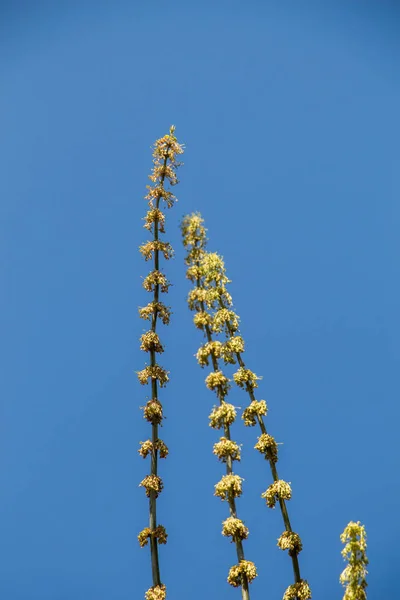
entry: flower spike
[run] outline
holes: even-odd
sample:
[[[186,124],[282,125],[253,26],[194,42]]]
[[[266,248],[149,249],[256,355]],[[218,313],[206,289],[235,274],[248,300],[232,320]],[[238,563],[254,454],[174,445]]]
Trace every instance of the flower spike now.
[[[174,134],[175,128],[171,127],[169,133],[155,142],[153,152],[153,167],[150,179],[153,185],[147,186],[148,192],[146,198],[150,207],[144,219],[144,227],[153,237],[138,248],[146,261],[153,261],[153,268],[143,281],[143,288],[153,295],[152,301],[146,306],[139,309],[139,316],[150,323],[150,328],[140,338],[140,349],[148,354],[150,363],[137,373],[139,382],[143,385],[151,385],[151,398],[143,409],[145,418],[151,425],[151,438],[141,443],[139,453],[143,458],[150,457],[151,466],[150,472],[140,483],[149,499],[149,525],[139,533],[138,540],[141,547],[149,544],[150,548],[153,584],[145,594],[146,600],[166,600],[166,586],[161,582],[158,552],[158,544],[166,544],[168,535],[164,527],[157,522],[156,501],[163,488],[163,482],[158,473],[158,458],[167,458],[168,448],[158,436],[158,428],[162,424],[163,410],[159,397],[159,390],[169,382],[169,373],[156,362],[156,355],[164,352],[164,347],[156,330],[159,319],[164,325],[169,323],[171,312],[160,300],[160,294],[167,293],[170,284],[160,267],[160,261],[162,257],[167,260],[173,257],[173,250],[170,244],[159,239],[160,234],[165,234],[165,216],[160,206],[171,208],[177,198],[165,186],[168,181],[171,186],[178,184],[176,169],[181,163],[176,158],[183,153],[183,146],[179,144]]]

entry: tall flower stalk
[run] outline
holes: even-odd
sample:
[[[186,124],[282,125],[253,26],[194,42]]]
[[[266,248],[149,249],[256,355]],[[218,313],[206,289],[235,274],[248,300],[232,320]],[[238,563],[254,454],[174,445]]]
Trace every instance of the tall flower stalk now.
[[[143,281],[143,288],[154,296],[146,306],[139,309],[140,318],[150,322],[151,326],[140,338],[140,349],[149,355],[149,364],[137,374],[139,381],[142,385],[151,384],[151,397],[143,408],[145,418],[151,425],[151,438],[140,444],[139,454],[144,458],[150,456],[151,463],[150,474],[145,477],[140,484],[144,488],[149,501],[149,526],[142,530],[138,536],[139,543],[143,547],[150,544],[152,579],[153,584],[145,594],[146,600],[164,600],[166,596],[166,586],[161,582],[158,551],[158,544],[165,544],[167,540],[166,530],[157,520],[157,499],[163,488],[163,483],[158,473],[158,458],[167,458],[168,448],[158,436],[163,417],[163,410],[159,395],[159,389],[165,386],[169,380],[168,373],[157,361],[157,355],[165,350],[156,331],[159,318],[164,325],[170,323],[170,309],[160,301],[160,294],[168,292],[169,282],[160,267],[161,255],[166,261],[174,255],[170,243],[160,240],[160,234],[165,234],[165,216],[160,207],[161,200],[166,208],[171,208],[176,200],[172,192],[164,187],[167,181],[172,187],[178,183],[176,169],[181,164],[176,157],[183,153],[183,146],[179,144],[174,134],[175,129],[172,125],[169,133],[155,142],[153,153],[153,169],[149,178],[153,184],[148,186],[148,193],[145,197],[148,201],[149,209],[146,214],[144,228],[153,234],[153,238],[140,246],[139,250],[146,261],[153,260],[153,268]]]
[[[366,580],[368,560],[366,554],[366,534],[365,527],[358,522],[350,522],[340,536],[342,542],[345,546],[342,551],[342,555],[344,559],[348,564],[340,576],[340,582],[346,589],[342,600],[366,600],[367,596],[366,591],[367,584]]]
[[[215,495],[228,503],[230,516],[223,522],[222,534],[227,537],[236,545],[238,563],[231,568],[227,579],[228,583],[235,587],[241,586],[243,600],[250,600],[249,583],[258,575],[254,563],[245,559],[243,542],[248,536],[249,532],[243,521],[237,517],[236,499],[242,495],[242,478],[233,472],[233,461],[240,461],[240,446],[231,439],[231,427],[236,417],[236,411],[234,406],[226,401],[230,385],[220,366],[221,360],[226,364],[234,362],[233,356],[234,348],[223,344],[214,338],[215,332],[219,331],[218,324],[211,312],[218,307],[220,302],[232,302],[225,286],[228,281],[223,272],[219,275],[214,286],[209,285],[215,278],[215,266],[213,256],[205,254],[205,232],[200,216],[194,215],[182,221],[182,230],[184,244],[189,250],[186,258],[187,276],[194,285],[188,296],[189,308],[197,313],[194,318],[195,325],[204,330],[206,343],[201,346],[196,356],[201,368],[211,363],[213,369],[206,378],[206,386],[216,393],[220,405],[214,407],[209,417],[211,428],[222,429],[224,434],[214,446],[213,452],[226,466],[226,473],[215,486]]]
[[[232,298],[225,288],[229,281],[227,277],[223,260],[218,254],[206,252],[206,233],[201,216],[197,213],[185,217],[182,223],[183,242],[188,251],[186,262],[189,266],[187,277],[197,282],[197,295],[192,294],[188,301],[199,310],[194,320],[196,326],[204,330],[209,343],[210,332],[225,333],[225,343],[213,342],[219,346],[213,348],[227,363],[238,364],[239,368],[233,375],[234,383],[248,393],[250,404],[244,411],[242,417],[246,426],[259,426],[261,434],[254,448],[262,453],[270,466],[273,482],[261,496],[265,499],[268,507],[273,508],[279,504],[285,528],[278,541],[278,547],[283,550],[288,550],[292,563],[294,575],[294,583],[288,586],[282,600],[306,600],[311,598],[311,591],[307,581],[301,579],[298,555],[302,549],[302,543],[299,535],[293,531],[289,517],[286,503],[293,496],[290,483],[280,479],[277,471],[278,453],[278,446],[276,441],[267,431],[264,419],[267,413],[267,406],[265,400],[257,400],[254,391],[258,386],[257,381],[261,378],[248,368],[243,360],[244,340],[239,334],[239,317],[232,309]],[[213,314],[205,313],[203,304],[199,303],[201,297],[213,310]],[[202,352],[207,356],[210,346],[208,342]]]

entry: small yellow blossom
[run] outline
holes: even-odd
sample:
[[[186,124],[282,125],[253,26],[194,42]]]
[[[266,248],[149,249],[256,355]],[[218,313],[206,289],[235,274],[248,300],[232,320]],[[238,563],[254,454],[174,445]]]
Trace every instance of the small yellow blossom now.
[[[197,360],[201,367],[209,364],[208,359],[211,354],[216,358],[218,358],[221,356],[223,349],[223,344],[219,341],[208,342],[200,347],[196,355]]]
[[[169,324],[171,314],[171,310],[161,302],[157,302],[153,301],[144,307],[140,308],[139,311],[140,317],[146,320],[151,320],[154,314],[159,315],[162,321],[165,325]]]
[[[267,406],[265,400],[255,401],[257,400],[251,402],[249,406],[243,411],[242,418],[244,421],[245,426],[256,426],[256,416],[261,417],[267,415]]]
[[[203,274],[203,270],[200,266],[196,265],[192,265],[187,269],[186,274],[187,279],[188,279],[193,282],[199,281]]]
[[[197,242],[205,246],[206,240],[206,229],[203,225],[204,221],[199,213],[193,213],[193,214],[185,216],[181,224],[181,229],[183,237],[183,242],[184,246],[195,246]]]
[[[158,180],[162,181],[165,179],[167,179],[170,185],[173,186],[177,184],[178,180],[175,171],[171,165],[159,164],[155,164],[152,170],[152,174],[148,176],[150,180],[155,183]]]
[[[213,331],[220,332],[228,325],[230,329],[231,334],[237,331],[239,327],[239,317],[233,311],[226,308],[222,308],[217,311],[214,315],[212,326]]]
[[[171,208],[177,200],[174,194],[170,191],[165,189],[162,184],[159,183],[154,186],[147,185],[148,193],[145,197],[148,201],[149,206],[153,209],[155,200],[157,204],[158,199],[162,199],[165,201],[167,208]]]
[[[197,328],[202,329],[206,326],[210,326],[212,322],[212,316],[206,312],[204,311],[198,311],[200,312],[196,313],[193,319],[194,323]]]
[[[173,255],[173,250],[171,245],[167,242],[163,242],[159,240],[151,240],[140,246],[139,247],[139,251],[144,257],[146,261],[152,258],[154,252],[158,251],[162,253],[165,259],[170,259]]]
[[[230,456],[232,460],[240,461],[240,448],[238,444],[230,440],[225,437],[220,437],[220,441],[214,444],[213,452],[222,462],[226,462],[228,456]]]
[[[290,483],[286,482],[282,480],[278,480],[271,484],[267,490],[260,496],[266,499],[267,504],[270,508],[274,508],[276,503],[279,499],[284,500],[290,500],[292,493]]]
[[[340,576],[340,582],[346,589],[342,600],[366,600],[366,591],[367,585],[366,576],[368,572],[366,568],[369,562],[366,553],[367,544],[365,527],[359,522],[353,522],[351,521],[340,536],[341,541],[346,545],[342,551],[343,558],[349,563]]]
[[[227,537],[232,537],[232,542],[235,542],[239,540],[247,539],[249,534],[249,530],[240,519],[233,517],[228,517],[223,523],[223,527],[222,534]]]
[[[217,391],[221,396],[225,396],[228,392],[230,386],[228,378],[220,370],[218,371],[212,372],[207,376],[205,381],[207,388],[213,391]]]
[[[159,230],[161,233],[165,233],[165,227],[164,229],[165,220],[165,216],[163,212],[157,208],[151,208],[147,213],[145,219],[144,217],[145,222],[144,226],[147,230],[151,231],[154,223],[158,223]]]
[[[289,551],[289,555],[294,555],[299,553],[302,549],[302,544],[300,536],[296,533],[291,531],[284,531],[278,539],[278,543],[277,544],[280,549]]]
[[[243,480],[239,475],[230,474],[222,477],[222,478],[215,486],[215,491],[214,495],[219,497],[223,500],[228,500],[230,497],[233,498],[241,496],[242,492],[242,482]]]
[[[152,270],[149,274],[143,281],[143,286],[145,290],[150,292],[154,291],[157,285],[160,285],[161,292],[166,293],[168,292],[168,289],[171,284],[168,281],[165,275],[161,271],[157,270]]]
[[[244,341],[242,337],[240,336],[233,336],[226,342],[225,346],[228,350],[229,351],[233,353],[243,353],[244,351]]]
[[[165,369],[158,365],[148,366],[143,369],[143,370],[136,372],[140,383],[143,385],[147,384],[148,379],[157,380],[162,388],[164,387],[169,380],[168,373]]]
[[[291,585],[287,588],[283,597],[283,600],[307,600],[311,599],[311,590],[306,580],[301,580],[296,583]]]
[[[196,308],[201,311],[201,304],[206,301],[207,294],[207,290],[200,288],[195,288],[189,291],[188,298],[188,302],[190,310],[194,310]]]
[[[153,331],[149,331],[141,336],[140,340],[141,342],[140,349],[144,351],[149,352],[153,351],[159,353],[164,352],[164,349],[160,342],[159,335]]]
[[[147,440],[144,442],[140,442],[140,448],[138,451],[140,455],[144,458],[146,458],[149,453],[152,453],[153,449],[153,444],[151,440]]]
[[[235,421],[236,417],[236,411],[235,407],[231,404],[224,402],[222,402],[220,406],[212,408],[214,409],[209,416],[210,422],[210,427],[217,429],[224,427],[224,425],[231,425]]]
[[[161,458],[166,458],[169,452],[168,448],[164,442],[160,439],[159,438],[156,442],[156,448],[159,452],[160,459]]]
[[[140,455],[144,458],[146,458],[148,454],[153,452],[153,444],[151,440],[147,440],[144,442],[140,442],[141,446],[138,451]],[[162,440],[158,439],[155,444],[155,448],[159,451],[160,458],[166,458],[169,452],[167,446]]]
[[[140,532],[138,536],[138,540],[141,547],[143,547],[147,545],[148,543],[148,539],[151,535],[151,529],[147,527]]]
[[[258,437],[258,443],[253,447],[261,453],[264,454],[266,459],[270,460],[272,462],[276,463],[278,459],[278,447],[276,442],[274,438],[268,434],[264,433]]]
[[[156,499],[163,488],[163,483],[160,477],[152,474],[145,477],[139,485],[140,486],[144,487],[146,491],[146,494],[149,498],[151,492],[155,492]]]
[[[166,598],[166,587],[165,585],[162,585],[158,586],[154,586],[150,588],[149,589],[145,594],[145,600],[165,600]]]
[[[139,533],[138,538],[140,546],[143,547],[148,544],[148,540],[151,536],[158,541],[158,544],[166,544],[168,535],[165,529],[161,524],[153,531],[147,527]]]
[[[204,254],[204,255],[200,265],[204,273],[204,283],[207,288],[210,284],[214,284],[218,286],[224,286],[225,284],[230,282],[225,273],[225,268],[223,259],[216,253],[212,253],[208,252]]]
[[[251,583],[257,576],[257,571],[254,563],[250,561],[245,560],[241,560],[240,563],[232,567],[229,572],[228,579],[227,578],[228,583],[234,587],[238,587],[242,585],[243,581],[242,577],[245,576],[248,582]]]
[[[142,407],[144,411],[144,417],[146,420],[154,425],[161,423],[163,416],[163,412],[161,403],[156,399],[152,399],[147,402],[146,407]]]
[[[259,377],[249,369],[243,368],[245,367],[240,367],[237,372],[233,374],[233,378],[235,382],[239,387],[244,388],[249,387],[254,388],[258,387],[257,380],[262,379]]]
[[[235,364],[237,355],[244,351],[244,339],[240,336],[233,336],[223,345],[222,354],[225,364]]]
[[[198,287],[191,290],[188,295],[188,303],[190,310],[195,310],[202,311],[204,304],[211,309],[220,296],[220,292],[218,288],[205,289]]]

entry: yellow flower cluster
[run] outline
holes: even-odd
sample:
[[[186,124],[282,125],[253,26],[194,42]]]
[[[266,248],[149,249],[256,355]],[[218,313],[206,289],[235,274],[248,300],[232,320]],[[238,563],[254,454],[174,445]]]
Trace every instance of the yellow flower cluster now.
[[[169,242],[165,242],[158,240],[151,240],[140,246],[139,245],[139,250],[144,257],[146,261],[152,258],[154,252],[158,251],[162,252],[165,259],[170,259],[173,255],[173,251],[172,247]]]
[[[164,585],[161,585],[157,586],[152,586],[145,594],[145,600],[165,600],[166,598],[166,586]]]
[[[171,127],[170,134],[163,137],[157,140],[154,146],[153,157],[154,166],[152,172],[149,178],[152,182],[157,184],[153,187],[147,186],[149,191],[146,197],[149,201],[149,206],[154,207],[154,200],[163,199],[166,203],[169,209],[177,199],[171,192],[167,192],[164,188],[164,180],[167,179],[172,187],[178,183],[175,169],[183,163],[177,162],[177,155],[183,154],[183,146],[178,143],[174,133],[174,127]],[[171,164],[166,164],[168,160]]]
[[[233,498],[241,496],[242,492],[242,482],[243,480],[239,475],[230,474],[222,477],[222,478],[215,486],[215,491],[214,495],[219,497],[223,500],[228,500],[229,498]]]
[[[273,483],[269,487],[261,496],[261,497],[266,499],[266,502],[269,508],[274,508],[276,503],[279,499],[284,500],[290,500],[292,494],[291,490],[290,483],[286,482],[282,480],[278,480]]]
[[[148,454],[153,452],[153,444],[151,440],[147,440],[144,442],[140,442],[140,448],[138,451],[140,455],[144,458],[146,458]]]
[[[138,451],[140,455],[145,459],[148,455],[148,454],[153,452],[153,443],[151,440],[147,440],[144,442],[140,442],[141,446]],[[162,440],[158,439],[156,440],[155,447],[157,451],[158,449],[160,458],[166,458],[169,452],[167,446]]]
[[[249,530],[241,520],[237,518],[233,517],[229,517],[223,522],[223,526],[222,535],[228,537],[232,537],[232,542],[239,540],[247,539],[249,534]]]
[[[241,560],[240,563],[232,567],[231,568],[227,579],[228,583],[234,587],[239,587],[242,583],[242,579],[244,575],[250,584],[257,576],[257,571],[254,563],[250,561],[245,560]]]
[[[158,380],[161,387],[165,386],[168,381],[169,381],[168,372],[159,365],[152,366],[147,366],[142,370],[137,372],[137,375],[140,382],[143,385],[147,384],[148,379]]]
[[[221,308],[215,312],[212,324],[212,328],[214,332],[221,332],[224,328],[228,323],[232,332],[236,332],[239,327],[239,318],[237,314],[233,311],[226,308]]]
[[[154,314],[159,316],[164,324],[169,324],[170,320],[171,313],[170,309],[161,302],[152,301],[144,307],[140,308],[139,311],[140,317],[145,320],[151,320]]]
[[[210,308],[213,307],[214,303],[220,298],[220,288],[212,288],[208,289],[200,288],[194,288],[189,292],[188,297],[188,303],[190,310],[196,310],[201,311],[203,307],[202,305],[205,304]]]
[[[206,326],[211,326],[212,320],[212,316],[208,313],[204,311],[200,311],[195,314],[195,315],[193,319],[194,323],[197,328],[202,329]]]
[[[161,403],[156,399],[152,399],[147,402],[146,406],[141,408],[144,410],[144,417],[146,420],[154,425],[160,424],[162,420],[163,416],[163,412]]]
[[[156,448],[159,452],[160,459],[161,458],[166,458],[169,452],[168,448],[164,442],[162,440],[158,439],[156,442]]]
[[[290,555],[297,554],[302,551],[302,542],[300,537],[297,533],[290,531],[284,531],[278,539],[278,543],[277,544],[280,549],[284,550],[288,550]]]
[[[157,270],[152,270],[149,274],[143,281],[143,286],[145,290],[150,292],[155,290],[157,285],[161,286],[161,292],[167,293],[170,285],[165,275],[161,271]]]
[[[257,380],[262,379],[253,372],[249,369],[243,368],[245,367],[240,367],[237,372],[233,374],[233,378],[235,382],[238,386],[242,388],[249,387],[254,388],[258,387]]]
[[[204,285],[207,287],[214,284],[217,286],[221,287],[230,282],[225,273],[225,268],[223,259],[216,253],[212,253],[208,252],[204,254],[200,264],[202,270],[204,274]]]
[[[216,358],[223,358],[225,364],[232,364],[236,363],[233,353],[243,351],[238,349],[239,348],[245,349],[243,340],[240,336],[236,336],[227,341],[225,344],[217,340],[207,343],[200,347],[196,355],[197,360],[201,367],[209,364],[208,358],[211,354]],[[200,314],[206,314],[205,312]]]
[[[224,402],[222,402],[220,406],[212,408],[214,409],[209,416],[210,423],[210,427],[217,429],[224,427],[224,425],[231,425],[235,421],[236,417],[236,411],[235,407],[231,404]]]
[[[311,590],[306,580],[301,580],[296,583],[291,585],[287,588],[283,597],[283,600],[307,600],[311,599]]]
[[[228,392],[230,386],[228,378],[220,370],[213,372],[209,373],[205,380],[207,388],[213,391],[217,391],[221,396],[225,396]]]
[[[148,538],[152,537],[158,541],[158,544],[166,544],[168,535],[164,527],[160,525],[153,531],[147,527],[139,533],[138,538],[140,546],[143,547],[148,544]]]
[[[264,454],[266,459],[272,462],[276,463],[278,459],[278,447],[274,437],[266,433],[264,433],[258,437],[258,443],[253,447],[261,453]]]
[[[158,334],[155,332],[150,330],[142,335],[140,339],[141,342],[140,349],[147,352],[153,350],[154,352],[161,353],[165,350],[164,349],[160,341]]]
[[[147,230],[152,231],[153,224],[157,222],[161,233],[165,233],[165,215],[160,209],[156,208],[151,208],[147,213],[145,219],[144,217],[145,222],[144,226]]]
[[[235,353],[240,353],[244,352],[244,341],[242,337],[240,336],[231,336],[233,337],[229,338],[225,344],[225,347],[228,352]]]
[[[198,245],[201,247],[205,245],[206,241],[206,230],[203,225],[204,221],[199,213],[194,213],[183,218],[181,225],[181,229],[183,237],[183,243],[185,247],[190,246],[196,247]]]
[[[139,485],[139,487],[144,487],[146,491],[146,494],[149,498],[151,492],[155,492],[156,499],[163,488],[163,483],[160,477],[152,474],[145,477]]]
[[[221,356],[223,349],[223,344],[219,341],[206,342],[207,343],[200,347],[196,355],[197,360],[200,366],[204,366],[209,364],[208,359],[211,354],[216,358],[218,358]]]
[[[220,437],[220,441],[214,444],[213,452],[222,462],[226,462],[227,457],[230,456],[232,460],[240,461],[240,448],[238,444],[230,440],[225,437]]]
[[[243,412],[242,417],[245,426],[256,426],[256,416],[261,417],[267,415],[267,406],[265,400],[259,400],[261,401],[254,400],[250,404]]]
[[[193,282],[197,282],[201,277],[203,273],[203,271],[200,266],[196,265],[193,265],[187,268],[186,275],[187,279],[188,279]]]
[[[182,163],[177,163],[176,156],[177,155],[183,154],[183,145],[178,144],[176,137],[174,134],[176,129],[173,124],[170,128],[170,132],[162,138],[157,140],[154,146],[154,151],[153,155],[155,159],[162,159],[168,158],[170,162],[177,165]]]
[[[153,173],[148,178],[153,182],[157,182],[157,180],[161,180],[166,179],[168,180],[171,186],[178,184],[177,176],[174,169],[171,165],[161,164],[157,164],[153,169]]]
[[[171,191],[165,189],[162,183],[158,183],[154,186],[147,185],[148,193],[145,197],[148,201],[149,207],[154,207],[154,200],[157,204],[158,199],[162,199],[165,201],[167,208],[171,208],[173,204],[177,199]]]
[[[342,600],[366,600],[366,589],[367,587],[366,576],[368,572],[366,568],[369,562],[366,555],[367,541],[365,527],[359,522],[353,522],[351,521],[340,536],[341,541],[346,545],[342,551],[343,558],[349,563],[340,576],[340,583],[347,588]]]

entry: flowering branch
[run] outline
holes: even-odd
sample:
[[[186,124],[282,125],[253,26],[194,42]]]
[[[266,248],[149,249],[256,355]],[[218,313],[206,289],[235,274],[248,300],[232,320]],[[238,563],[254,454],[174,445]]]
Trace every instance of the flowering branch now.
[[[206,260],[205,247],[205,231],[200,216],[194,215],[190,218],[184,219],[181,227],[185,246],[190,248],[185,261],[188,267],[186,276],[195,284],[188,297],[189,309],[196,311],[194,319],[196,326],[204,330],[207,341],[199,350],[196,356],[199,364],[203,367],[211,362],[213,369],[206,378],[206,386],[211,390],[216,392],[219,403],[210,414],[210,426],[215,429],[223,429],[224,434],[214,446],[213,452],[226,466],[226,474],[215,486],[215,495],[228,502],[230,515],[223,523],[222,534],[232,540],[235,544],[239,563],[230,569],[227,581],[234,587],[242,586],[242,600],[250,600],[249,584],[258,575],[254,563],[245,559],[242,541],[248,537],[249,531],[243,522],[237,517],[236,498],[241,496],[243,479],[238,475],[233,473],[233,461],[240,461],[240,446],[231,439],[230,425],[235,421],[236,413],[234,406],[226,402],[230,386],[229,381],[220,368],[220,358],[227,364],[231,362],[230,353],[220,341],[214,340],[213,335],[215,331],[213,318],[209,311],[216,307],[221,299],[228,295],[223,286],[227,281],[222,277],[215,288],[206,288],[213,271],[213,263]]]
[[[311,591],[306,580],[301,579],[298,555],[302,548],[300,536],[292,530],[286,504],[292,494],[290,483],[279,479],[276,464],[278,460],[278,449],[276,441],[267,431],[263,418],[267,413],[266,401],[256,399],[254,389],[258,387],[259,377],[246,366],[242,356],[244,349],[244,339],[238,334],[239,326],[239,317],[232,309],[232,299],[225,286],[230,282],[226,275],[224,263],[219,254],[206,252],[206,233],[201,216],[197,213],[184,218],[182,226],[184,238],[183,244],[189,249],[186,261],[189,266],[187,277],[202,283],[189,296],[189,303],[198,310],[194,321],[197,328],[205,330],[208,341],[200,350],[197,355],[200,364],[205,364],[210,354],[222,357],[227,365],[238,363],[239,367],[233,376],[234,382],[248,393],[251,402],[244,411],[242,417],[246,426],[260,425],[261,434],[255,447],[268,460],[274,481],[262,495],[269,507],[273,509],[278,501],[286,529],[278,540],[278,547],[288,551],[292,561],[294,576],[294,583],[288,587],[284,595],[284,600],[306,600],[311,598]],[[225,331],[226,339],[225,343],[215,342],[213,347],[210,346],[210,331],[219,333]],[[204,302],[214,310],[213,314],[206,313],[203,307]]]
[[[350,522],[340,536],[342,543],[346,545],[342,551],[342,555],[345,561],[349,563],[340,576],[340,582],[346,589],[342,600],[366,600],[367,596],[366,591],[367,584],[366,580],[368,560],[366,554],[366,546],[367,548],[365,527],[358,522]]]
[[[148,187],[147,199],[150,208],[146,214],[144,227],[153,234],[153,239],[140,246],[139,249],[146,261],[153,259],[153,269],[143,281],[144,289],[153,294],[153,300],[146,306],[139,309],[140,318],[151,322],[151,328],[140,337],[140,349],[149,354],[150,364],[136,374],[142,385],[151,384],[151,398],[143,409],[145,418],[152,426],[151,439],[141,443],[139,453],[145,459],[149,454],[151,458],[151,472],[140,483],[149,499],[149,525],[137,536],[141,546],[150,545],[153,586],[145,594],[146,600],[164,600],[166,596],[166,586],[161,582],[158,552],[158,544],[164,544],[168,541],[165,528],[157,523],[156,500],[163,488],[163,481],[158,475],[158,458],[166,458],[169,449],[158,436],[158,428],[163,418],[163,411],[158,395],[159,387],[164,387],[169,379],[167,371],[157,363],[156,355],[162,353],[164,349],[156,330],[158,316],[164,324],[169,324],[170,310],[159,299],[160,293],[167,293],[170,285],[160,267],[160,253],[167,260],[172,257],[173,251],[170,244],[159,239],[159,233],[165,233],[165,216],[160,207],[160,200],[163,200],[167,208],[171,208],[176,200],[171,191],[165,189],[165,180],[172,186],[178,183],[175,169],[182,164],[177,161],[177,156],[183,153],[183,146],[178,143],[174,133],[175,129],[172,125],[169,133],[155,142],[153,154],[154,165],[150,179],[154,185]]]

